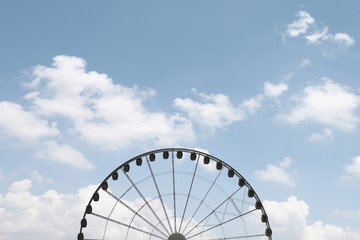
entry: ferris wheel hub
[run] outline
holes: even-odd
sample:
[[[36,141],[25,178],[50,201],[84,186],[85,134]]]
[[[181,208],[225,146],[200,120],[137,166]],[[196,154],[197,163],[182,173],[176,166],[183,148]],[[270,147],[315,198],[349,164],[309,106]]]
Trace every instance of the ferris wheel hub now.
[[[168,239],[169,240],[186,240],[185,236],[180,233],[174,233],[170,235]]]

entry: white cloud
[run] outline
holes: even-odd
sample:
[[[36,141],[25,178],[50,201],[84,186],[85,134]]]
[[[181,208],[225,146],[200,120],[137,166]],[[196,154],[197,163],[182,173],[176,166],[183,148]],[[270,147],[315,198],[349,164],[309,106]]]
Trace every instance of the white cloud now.
[[[70,239],[77,235],[79,228],[79,221],[86,205],[89,200],[91,195],[96,187],[91,185],[85,188],[79,189],[77,193],[73,194],[63,194],[59,193],[54,190],[49,190],[42,194],[38,195],[33,195],[30,191],[33,183],[27,179],[25,179],[11,184],[7,193],[0,196],[0,229],[2,229],[0,233],[0,239],[46,239],[50,237],[57,239]]]
[[[44,117],[62,116],[71,122],[69,130],[78,135],[86,142],[108,149],[113,149],[127,146],[134,143],[149,141],[156,145],[171,145],[193,142],[195,138],[191,122],[178,114],[169,115],[161,112],[153,112],[147,109],[144,103],[147,99],[155,95],[155,91],[151,89],[140,89],[136,86],[128,87],[113,83],[112,79],[104,74],[100,74],[94,71],[86,72],[86,61],[78,57],[63,56],[56,56],[52,67],[38,66],[33,70],[34,80],[27,86],[34,91],[26,95],[26,99],[31,102],[36,113]]]
[[[302,200],[298,200],[294,195],[286,200],[281,202],[273,201],[264,201],[263,203],[269,217],[269,221],[275,237],[276,233],[276,239],[281,240],[288,240],[290,235],[292,240],[340,240],[351,240],[360,238],[360,233],[348,228],[343,228],[333,225],[326,224],[320,221],[310,223],[308,219],[310,213],[308,204]]]
[[[310,66],[312,64],[310,60],[305,58],[301,60],[300,66],[303,67]]]
[[[288,168],[292,163],[293,162],[291,158],[287,157],[286,157],[278,166],[270,164],[268,164],[266,169],[264,170],[259,170],[254,172],[255,176],[261,180],[266,181],[278,183],[285,186],[291,187],[295,186],[295,182],[294,181],[291,177],[286,168]]]
[[[61,145],[54,141],[48,141],[44,143],[44,148],[40,151],[37,153],[37,157],[44,159],[46,159],[64,163],[69,165],[75,168],[82,169],[93,169],[95,166],[87,160],[83,154],[79,151],[67,145]]]
[[[314,32],[310,34],[305,37],[308,41],[308,43],[313,44],[318,44],[325,40],[329,39],[328,28],[329,27],[325,27],[322,31],[317,30]]]
[[[333,213],[335,216],[351,218],[360,218],[360,210],[354,211],[346,210],[342,210],[336,209]]]
[[[187,114],[191,120],[197,123],[201,126],[203,126],[213,130],[217,128],[224,128],[229,125],[237,121],[244,120],[245,116],[244,110],[239,107],[235,107],[227,96],[222,94],[211,94],[207,95],[202,93],[199,93],[196,89],[192,89],[194,93],[200,98],[199,102],[188,98],[184,99],[178,98],[174,100],[174,106]]]
[[[320,84],[306,87],[300,95],[296,97],[296,106],[292,109],[290,113],[279,115],[279,119],[287,122],[296,124],[305,121],[311,121],[316,122],[341,129],[353,129],[359,121],[359,118],[355,114],[355,110],[359,107],[360,101],[360,97],[352,93],[345,87],[325,77]]]
[[[169,113],[151,111],[146,106],[146,100],[156,94],[154,90],[146,88],[142,90],[136,86],[126,87],[115,83],[107,75],[87,70],[85,60],[77,57],[63,56],[56,56],[51,67],[43,66],[37,66],[32,70],[33,78],[26,86],[32,91],[25,95],[31,112],[24,111],[20,105],[6,102],[2,102],[2,108],[7,107],[9,112],[14,114],[0,118],[0,124],[14,135],[20,138],[28,138],[37,139],[47,137],[42,143],[50,141],[60,147],[55,138],[59,136],[63,139],[72,138],[79,138],[88,143],[106,149],[115,149],[125,147],[137,143],[147,143],[148,145],[165,146],[194,143],[197,138],[192,123],[196,123],[203,129],[214,130],[218,128],[223,128],[235,122],[246,119],[246,112],[256,112],[265,97],[276,98],[287,90],[287,85],[282,83],[278,84],[268,82],[264,83],[264,93],[246,101],[242,104],[235,106],[225,94],[211,94],[207,95],[193,90],[199,101],[188,98],[176,98],[172,105],[182,113]],[[75,166],[77,164],[66,160],[61,157],[43,153],[44,156]],[[9,128],[15,121],[19,121],[20,128],[16,127]],[[47,124],[49,120],[57,119],[58,123]],[[67,155],[70,149],[57,147],[67,152],[62,155]],[[82,155],[83,163],[87,161]]]
[[[360,155],[358,156],[357,156],[351,159],[352,162],[349,164],[345,166],[345,171],[352,176],[356,176],[360,177]]]
[[[287,30],[286,29],[286,34],[291,37],[296,37],[300,35],[305,34],[311,25],[314,24],[315,20],[314,19],[308,12],[304,11],[300,11],[296,14],[297,18],[293,23],[289,24]]]
[[[53,67],[37,66],[33,71],[34,78],[32,82],[28,84],[28,87],[36,90],[26,95],[26,99],[32,102],[37,112],[43,115],[53,115],[57,114],[69,118],[77,123],[92,119],[95,117],[104,117],[96,111],[101,101],[114,100],[114,108],[127,108],[126,110],[136,107],[140,107],[141,101],[155,94],[153,90],[141,90],[136,87],[129,88],[113,84],[112,80],[107,75],[98,73],[94,71],[88,72],[85,71],[86,64],[85,60],[80,58],[67,56],[56,56],[53,63]],[[108,105],[105,111],[112,112]],[[117,103],[121,103],[121,105],[115,105]]]
[[[355,40],[350,36],[346,33],[337,33],[333,35],[328,33],[329,29],[328,27],[325,27],[321,32],[317,30],[317,31],[305,37],[308,41],[308,43],[313,44],[319,44],[325,41],[333,42],[338,44],[341,45],[350,46],[355,44]]]
[[[10,192],[14,193],[18,193],[28,191],[32,186],[32,181],[28,179],[24,179],[24,180],[14,182],[10,185],[9,190]]]
[[[290,157],[288,156],[284,158],[282,162],[281,161],[279,165],[283,168],[284,168],[288,167],[294,163],[293,159]]]
[[[80,58],[67,56],[56,56],[51,67],[43,66],[36,66],[32,71],[32,81],[26,85],[31,91],[24,97],[28,111],[21,105],[7,101],[0,102],[0,131],[2,136],[8,135],[24,141],[30,141],[35,146],[43,149],[38,153],[38,157],[64,163],[79,169],[91,169],[95,166],[89,162],[82,153],[70,146],[60,144],[58,139],[66,140],[76,138],[105,149],[115,149],[138,143],[161,146],[178,145],[182,143],[193,143],[196,138],[191,121],[177,113],[173,114],[150,111],[145,105],[146,100],[155,95],[155,91],[151,89],[141,89],[136,86],[127,87],[114,83],[107,75],[98,73],[94,71],[86,71],[86,61]]]
[[[350,46],[355,44],[355,40],[351,36],[346,33],[337,33],[333,34],[329,33],[329,27],[327,26],[323,27],[321,31],[315,24],[315,20],[307,11],[301,10],[296,15],[297,19],[292,23],[288,25],[284,36],[295,37],[304,37],[309,44],[320,44],[326,42],[333,42],[340,45]]]
[[[44,159],[48,159],[64,163],[72,166],[76,168],[89,169],[94,167],[82,154],[69,146],[60,146],[55,140],[51,140],[61,135],[61,134],[57,127],[57,123],[53,122],[50,127],[47,120],[43,119],[34,112],[24,111],[21,105],[9,102],[0,102],[0,127],[9,135],[24,141],[33,141],[42,148],[40,156]],[[33,172],[31,176],[38,179],[39,181],[41,176]]]
[[[332,130],[328,128],[326,128],[322,129],[322,132],[318,133],[314,133],[310,135],[308,139],[313,142],[319,142],[334,141],[333,131]]]
[[[264,83],[263,93],[255,96],[244,101],[240,106],[250,114],[254,114],[258,109],[262,107],[262,103],[269,98],[275,98],[275,100],[281,95],[288,90],[288,85],[284,83],[279,83],[277,84],[268,81]],[[291,78],[293,73],[289,73],[289,77]]]
[[[347,45],[345,46],[350,46],[354,44],[355,44],[355,40],[350,36],[346,33],[336,33],[335,35],[331,36],[332,40],[337,43]]]
[[[274,235],[276,232],[277,239],[288,239],[288,236],[290,236],[294,239],[304,240],[304,232],[306,225],[307,217],[309,214],[309,207],[304,201],[298,200],[295,196],[291,196],[285,201],[281,202],[264,200],[263,203],[269,217],[269,221],[271,225]]]
[[[264,83],[264,92],[265,96],[269,97],[273,97],[275,98],[279,96],[288,90],[288,85],[284,83],[275,84],[267,81],[267,82]]]
[[[0,130],[2,129],[5,133],[9,135],[25,141],[35,141],[39,140],[43,138],[55,137],[61,134],[54,123],[49,126],[48,121],[38,118],[34,113],[23,110],[22,106],[11,102],[4,101],[0,103]]]
[[[280,78],[282,79],[282,80],[286,82],[287,81],[291,80],[295,75],[295,73],[293,72],[289,72]],[[283,84],[285,83],[281,83],[279,84]]]
[[[54,190],[49,190],[39,195],[31,193],[32,181],[25,179],[13,183],[6,194],[0,196],[0,230],[0,239],[28,239],[26,240],[46,239],[50,237],[57,239],[75,239],[80,228],[80,221],[82,217],[89,200],[94,192],[97,186],[91,185],[80,189],[75,193],[60,193]],[[99,191],[101,202],[92,205],[94,212],[107,217],[110,212],[112,218],[124,223],[130,222],[134,214],[130,209],[121,204],[117,204],[115,199],[103,191]],[[108,223],[107,227],[102,219],[87,215],[89,227],[82,229],[86,236],[103,236],[103,232],[106,226],[106,238],[115,239],[124,234],[122,232],[126,227],[120,229],[118,224],[114,225]],[[145,217],[151,222],[156,220],[150,209],[144,208],[144,201],[140,197],[130,201],[122,199],[124,203],[132,209],[139,209],[141,215]],[[162,203],[158,199],[151,202],[152,209],[160,215],[161,219],[165,218]],[[134,233],[129,233],[129,239],[148,239],[149,235],[134,236]],[[172,210],[167,208],[167,212],[170,214]]]
[[[39,171],[33,170],[28,170],[27,173],[29,176],[30,180],[31,180],[37,183],[53,183],[53,180],[50,178],[45,177],[38,172]]]
[[[97,186],[91,185],[80,189],[75,193],[60,193],[54,190],[49,190],[40,194],[35,194],[31,193],[32,183],[29,179],[24,179],[19,181],[12,183],[7,193],[0,195],[0,230],[0,239],[45,239],[49,236],[58,239],[70,239],[77,235],[80,227],[79,221],[82,217],[84,209]],[[356,232],[349,228],[343,228],[318,221],[311,223],[308,218],[310,215],[310,208],[306,202],[293,196],[282,202],[265,200],[263,203],[269,217],[269,221],[273,231],[273,236],[280,240],[288,240],[290,235],[295,240],[339,240],[337,239],[348,240],[359,239],[360,233]],[[107,204],[107,197],[111,198],[109,195],[105,194],[100,196],[102,203],[102,209],[97,209],[106,212],[106,209],[111,209],[114,204]],[[126,203],[131,207],[137,209],[144,204],[142,200],[136,201]],[[115,214],[118,219],[123,219],[128,211],[120,212],[121,208],[117,208]],[[162,213],[161,203],[158,203],[157,207]],[[86,231],[96,231],[96,229],[87,228]],[[115,232],[109,230],[107,236]]]
[[[319,221],[317,222],[316,222],[311,225],[306,226],[305,236],[305,240],[310,240],[314,239],[321,240],[336,240],[340,239],[343,240],[350,240],[357,239],[360,237],[360,233],[353,231],[350,230],[352,229],[346,229],[332,225],[324,224],[323,222]]]
[[[241,106],[248,112],[251,114],[254,114],[258,109],[262,107],[262,101],[264,100],[264,96],[261,94],[260,94],[256,96],[251,98],[244,101]]]

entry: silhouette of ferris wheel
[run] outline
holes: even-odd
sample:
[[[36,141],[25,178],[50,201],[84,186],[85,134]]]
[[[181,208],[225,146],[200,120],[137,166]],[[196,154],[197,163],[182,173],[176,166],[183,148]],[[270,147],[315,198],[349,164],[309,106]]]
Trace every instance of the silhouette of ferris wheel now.
[[[205,240],[248,239],[272,239],[272,233],[266,212],[263,205],[255,191],[242,175],[225,162],[206,153],[191,149],[177,148],[169,148],[156,150],[139,155],[127,161],[118,167],[107,176],[94,192],[87,206],[80,223],[80,230],[77,237],[78,240],[89,239],[160,240]]]

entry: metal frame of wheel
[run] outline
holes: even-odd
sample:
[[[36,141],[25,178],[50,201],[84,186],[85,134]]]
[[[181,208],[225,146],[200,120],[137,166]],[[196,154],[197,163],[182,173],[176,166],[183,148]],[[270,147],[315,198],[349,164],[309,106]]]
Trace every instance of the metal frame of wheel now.
[[[78,240],[91,239],[138,239],[186,240],[190,239],[197,240],[204,239],[208,240],[233,239],[272,239],[272,232],[265,209],[258,195],[246,179],[237,171],[225,162],[209,154],[194,149],[176,148],[165,148],[143,153],[125,162],[112,171],[101,183],[96,189],[88,203],[80,223],[80,230],[77,237]],[[120,184],[114,185],[120,180]]]

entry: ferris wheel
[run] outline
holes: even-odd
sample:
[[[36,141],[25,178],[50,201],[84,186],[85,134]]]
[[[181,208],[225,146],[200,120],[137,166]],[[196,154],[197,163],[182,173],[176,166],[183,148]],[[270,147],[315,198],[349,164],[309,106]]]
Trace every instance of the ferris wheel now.
[[[80,229],[77,240],[92,239],[143,240],[216,240],[237,239],[272,240],[272,232],[265,209],[256,192],[242,175],[225,162],[206,153],[191,149],[177,148],[167,148],[144,153],[125,162],[110,173],[100,184],[93,194],[85,209],[84,214],[80,222]]]

